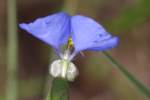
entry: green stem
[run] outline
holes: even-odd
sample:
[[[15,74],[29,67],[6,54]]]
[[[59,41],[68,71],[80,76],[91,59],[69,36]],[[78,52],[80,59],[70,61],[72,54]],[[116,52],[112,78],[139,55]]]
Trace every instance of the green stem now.
[[[44,97],[45,95],[44,100],[50,100],[50,95],[51,97],[50,93],[51,95],[51,89],[52,85],[51,87],[52,83],[51,84],[52,80],[52,77],[48,74],[47,73],[45,86],[44,93]],[[53,52],[52,51],[51,49],[50,52],[50,59],[49,57],[50,60],[48,61],[52,62],[52,60],[55,56]]]
[[[52,85],[50,97],[48,100],[69,100],[69,85],[67,81],[68,80],[66,80],[62,78],[54,78]]]
[[[17,55],[18,51],[17,30],[17,14],[16,10],[17,11],[16,7],[17,1],[15,0],[7,0],[7,6],[8,22],[8,35],[7,33],[8,37],[7,54],[7,81],[6,90],[7,88],[6,93],[6,100],[17,100],[17,96],[18,92],[17,90],[18,82],[17,76],[18,70],[17,72],[18,68],[18,53]]]
[[[48,81],[51,80],[49,76],[47,76],[48,79],[47,80],[46,88],[48,88],[48,90],[47,90],[48,92],[46,94],[45,100],[52,100],[50,99],[51,97],[50,93],[51,93],[50,91],[51,91],[51,88],[52,86],[51,86],[51,83]],[[50,85],[49,85],[50,84]],[[48,87],[49,86],[49,87]]]
[[[74,15],[76,13],[79,0],[64,0],[64,2],[65,2],[62,10],[65,11],[67,11],[69,14]]]
[[[103,52],[104,55],[114,64],[116,68],[120,70],[120,71],[133,85],[134,86],[141,92],[150,99],[150,89],[145,86],[143,85],[145,84],[143,84],[133,75],[126,69],[125,68],[124,66],[119,63],[106,52]]]

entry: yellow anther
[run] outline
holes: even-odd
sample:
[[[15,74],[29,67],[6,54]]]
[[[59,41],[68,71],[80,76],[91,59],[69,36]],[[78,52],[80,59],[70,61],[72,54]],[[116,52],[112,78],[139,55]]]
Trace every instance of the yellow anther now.
[[[69,38],[68,45],[69,47],[73,47],[74,44],[72,38]]]

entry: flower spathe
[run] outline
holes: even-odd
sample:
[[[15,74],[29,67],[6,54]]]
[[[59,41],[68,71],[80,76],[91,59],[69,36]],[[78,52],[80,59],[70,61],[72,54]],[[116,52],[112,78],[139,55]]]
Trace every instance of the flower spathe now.
[[[77,54],[82,51],[87,50],[98,51],[102,51],[111,49],[117,46],[119,42],[119,38],[115,36],[116,37],[113,36],[103,28],[103,26],[99,24],[91,18],[80,15],[71,16],[68,14],[64,12],[60,12],[48,16],[36,19],[34,22],[26,24],[27,23],[23,23],[19,25],[20,27],[28,32],[37,38],[41,40],[54,48],[57,52],[60,55],[61,59],[70,60],[72,60],[76,54]],[[61,48],[62,46],[67,44],[70,37],[71,38],[72,38],[74,49],[73,53],[68,52],[68,50],[63,54]]]

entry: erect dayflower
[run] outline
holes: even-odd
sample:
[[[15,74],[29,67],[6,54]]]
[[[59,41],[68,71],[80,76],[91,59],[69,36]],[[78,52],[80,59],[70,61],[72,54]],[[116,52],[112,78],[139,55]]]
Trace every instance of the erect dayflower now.
[[[99,24],[91,18],[80,15],[71,16],[68,14],[64,12],[60,12],[55,14],[53,14],[45,17],[39,18],[33,22],[28,24],[24,23],[20,24],[20,27],[28,32],[37,38],[41,40],[54,48],[57,54],[59,55],[60,59],[55,61],[51,64],[50,72],[52,76],[57,77],[61,77],[67,79],[71,81],[74,80],[75,76],[77,75],[78,71],[74,64],[71,62],[76,55],[82,51],[87,50],[98,51],[102,51],[111,49],[117,46],[119,39],[118,37],[114,37],[108,32],[104,29],[102,25]],[[62,47],[66,45],[67,45],[65,50],[63,52]]]

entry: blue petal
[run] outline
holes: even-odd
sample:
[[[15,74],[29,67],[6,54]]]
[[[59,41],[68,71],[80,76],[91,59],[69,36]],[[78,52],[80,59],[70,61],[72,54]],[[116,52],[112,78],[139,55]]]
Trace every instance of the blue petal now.
[[[114,38],[107,39],[98,43],[95,44],[95,48],[94,46],[90,49],[89,47],[90,50],[99,51],[103,51],[111,49],[117,46],[119,42],[119,38],[117,37],[112,37]]]
[[[39,18],[32,23],[26,24],[24,23],[20,24],[20,27],[28,32],[37,38],[52,46],[57,49],[59,49],[62,44],[66,44],[70,35],[70,16],[67,14],[63,12],[59,12],[61,13],[58,13],[48,16],[41,18]]]
[[[118,37],[112,37],[112,35],[107,32],[103,27],[92,19],[84,16],[78,15],[71,17],[72,32],[72,36],[75,47],[75,50],[78,52],[85,50],[94,50],[99,51],[108,50],[114,47],[118,44],[119,40]]]

